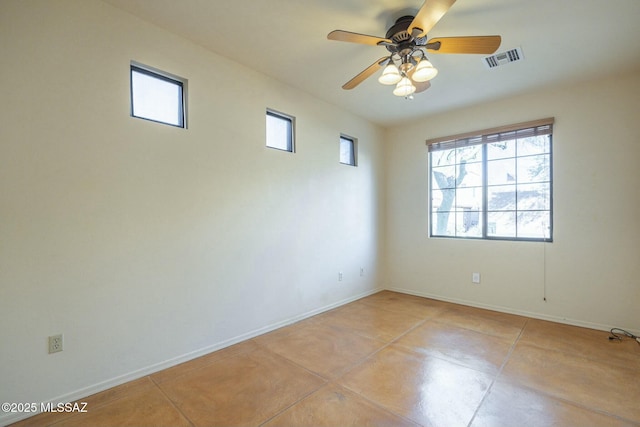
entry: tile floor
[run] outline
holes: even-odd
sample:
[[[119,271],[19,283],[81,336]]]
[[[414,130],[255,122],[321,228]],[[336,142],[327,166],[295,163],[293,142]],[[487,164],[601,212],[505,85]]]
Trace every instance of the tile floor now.
[[[607,333],[384,291],[303,321],[81,400],[88,402],[86,414],[40,414],[15,425],[40,426],[363,426],[640,426],[640,347],[635,341],[609,342]]]

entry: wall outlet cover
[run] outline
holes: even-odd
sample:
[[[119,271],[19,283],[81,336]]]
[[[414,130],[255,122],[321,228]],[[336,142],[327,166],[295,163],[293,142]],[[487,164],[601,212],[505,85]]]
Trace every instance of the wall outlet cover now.
[[[62,333],[57,335],[51,336],[48,337],[48,352],[49,354],[59,352],[63,350],[63,337]]]

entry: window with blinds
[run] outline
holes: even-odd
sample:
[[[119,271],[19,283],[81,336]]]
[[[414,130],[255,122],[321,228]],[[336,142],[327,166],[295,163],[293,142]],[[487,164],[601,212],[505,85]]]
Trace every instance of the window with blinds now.
[[[440,138],[427,140],[429,155],[429,180],[430,208],[429,221],[430,237],[445,237],[513,240],[552,241],[552,144],[553,118]]]

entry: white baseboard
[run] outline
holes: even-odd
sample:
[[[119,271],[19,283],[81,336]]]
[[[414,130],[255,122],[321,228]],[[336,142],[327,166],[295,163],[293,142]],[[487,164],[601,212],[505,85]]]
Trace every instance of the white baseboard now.
[[[619,325],[608,325],[583,321],[568,318],[549,315],[542,313],[531,312],[523,310],[511,309],[511,308],[486,304],[455,298],[451,298],[433,294],[400,288],[391,286],[386,288],[387,290],[442,301],[485,309],[532,318],[587,328],[597,330],[608,331],[615,327],[622,327]],[[640,331],[633,329],[623,328],[637,336],[640,336]]]
[[[375,288],[365,292],[284,320],[266,326],[232,338],[146,367],[128,373],[51,399],[45,403],[73,402],[89,396],[160,371],[205,355],[280,328],[330,310],[384,290],[383,288]],[[0,413],[0,426],[5,426],[37,414],[37,412],[33,413]]]

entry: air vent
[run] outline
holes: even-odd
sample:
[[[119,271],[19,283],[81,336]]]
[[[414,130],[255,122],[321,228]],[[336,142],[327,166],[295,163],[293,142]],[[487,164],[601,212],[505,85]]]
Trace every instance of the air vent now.
[[[519,47],[503,52],[502,52],[483,58],[483,62],[487,68],[493,68],[509,63],[522,60],[524,58],[521,47]]]

